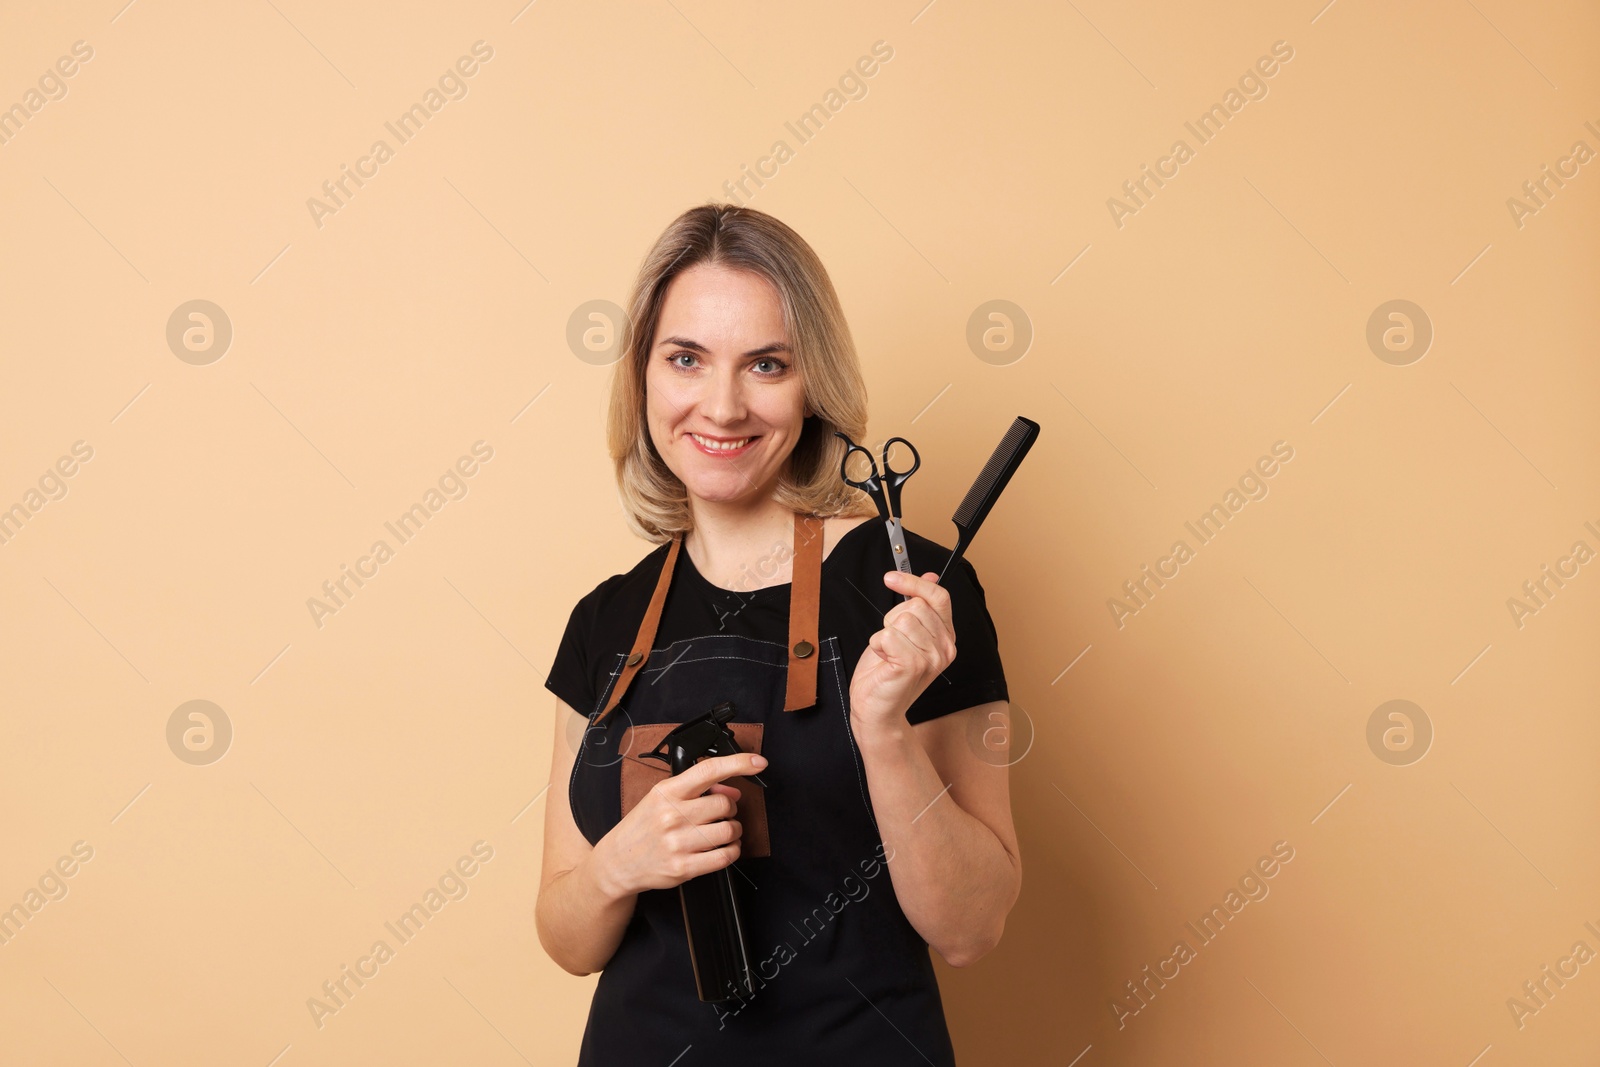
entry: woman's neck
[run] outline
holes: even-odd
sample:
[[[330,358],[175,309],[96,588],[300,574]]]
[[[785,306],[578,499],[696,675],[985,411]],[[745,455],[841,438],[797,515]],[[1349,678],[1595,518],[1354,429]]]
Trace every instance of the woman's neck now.
[[[736,505],[690,499],[695,527],[686,534],[683,549],[688,552],[696,570],[711,583],[725,589],[747,591],[791,581],[794,519],[792,510],[767,497],[754,504]]]

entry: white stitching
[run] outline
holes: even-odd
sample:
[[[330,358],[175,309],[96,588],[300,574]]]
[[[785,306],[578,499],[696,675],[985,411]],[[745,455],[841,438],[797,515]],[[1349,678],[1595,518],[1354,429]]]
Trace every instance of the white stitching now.
[[[864,779],[861,763],[850,725],[850,710],[844,696],[841,678],[841,672],[836,666],[833,671],[835,678],[845,730],[857,771],[858,783],[869,817],[875,832],[879,832],[875,816]],[[830,637],[827,642],[836,642],[836,638]],[[836,656],[830,662],[835,662],[842,657]]]
[[[644,667],[641,671],[641,675],[648,674],[654,671],[663,674],[672,667],[681,664],[691,664],[721,660],[736,660],[755,663],[776,669],[783,669],[787,667],[787,663],[775,663],[750,657],[732,656],[705,656],[690,660],[680,657],[659,668]],[[831,658],[818,660],[818,664],[838,662],[842,657],[835,656]]]
[[[725,639],[738,639],[783,650],[786,654],[789,646],[778,642],[737,634],[728,634],[721,633],[702,635],[698,637],[678,639],[671,644],[662,648],[650,650],[650,655],[671,650],[681,644],[694,641]]]
[[[574,803],[576,775],[583,758],[589,732],[593,727],[595,718],[603,706],[621,672],[624,653],[613,653],[617,658],[617,665],[610,674],[610,679],[587,719],[587,724],[569,776],[569,809],[573,814],[575,826],[577,823],[578,805]]]
[[[755,663],[777,669],[785,668],[787,663],[774,663],[749,657],[733,656],[707,656],[689,660],[681,658],[673,661],[660,668],[647,668],[640,673],[648,673],[652,670],[663,672],[680,663],[688,664],[720,660],[738,660]]]
[[[590,713],[590,719],[602,709],[607,698],[622,670],[625,653],[613,653],[617,658],[617,664],[609,676],[609,680],[604,691],[599,697]]]

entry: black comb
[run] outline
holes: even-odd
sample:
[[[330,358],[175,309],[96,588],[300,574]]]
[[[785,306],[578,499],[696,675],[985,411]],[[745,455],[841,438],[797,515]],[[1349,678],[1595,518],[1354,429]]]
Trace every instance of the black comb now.
[[[959,531],[956,546],[939,577],[940,585],[946,572],[960,559],[1002,492],[1039,435],[1040,424],[1019,415],[1011,425],[956,511],[953,520]]]

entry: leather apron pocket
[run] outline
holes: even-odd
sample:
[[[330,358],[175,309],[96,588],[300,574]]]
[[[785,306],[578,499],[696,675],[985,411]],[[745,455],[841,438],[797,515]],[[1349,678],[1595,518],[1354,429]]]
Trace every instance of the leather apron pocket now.
[[[639,753],[653,751],[679,723],[654,723],[628,726],[621,739],[620,751],[623,755],[620,771],[621,814],[624,818],[656,783],[670,776],[667,764],[657,760],[639,758]],[[736,776],[723,780],[741,791],[734,817],[742,824],[741,857],[762,857],[771,856],[763,788],[746,777]],[[743,752],[760,753],[765,724],[732,722],[727,724]]]

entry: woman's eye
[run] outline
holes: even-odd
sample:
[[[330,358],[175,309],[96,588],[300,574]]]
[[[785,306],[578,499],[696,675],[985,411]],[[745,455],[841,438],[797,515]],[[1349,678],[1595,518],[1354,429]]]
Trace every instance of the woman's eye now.
[[[782,375],[789,369],[789,364],[773,358],[762,358],[751,364],[760,376],[775,377]],[[668,356],[668,361],[677,368],[687,370],[693,368],[694,362],[698,357],[693,352],[681,351]],[[686,364],[683,360],[691,361]]]

